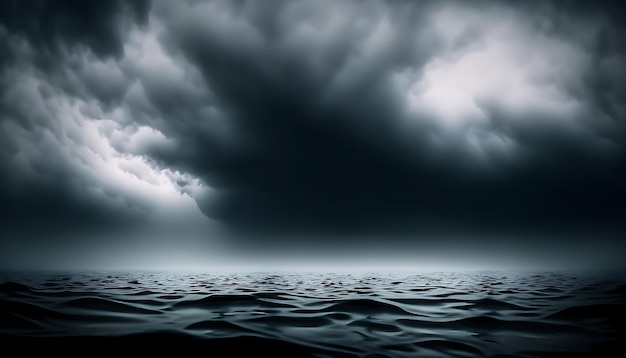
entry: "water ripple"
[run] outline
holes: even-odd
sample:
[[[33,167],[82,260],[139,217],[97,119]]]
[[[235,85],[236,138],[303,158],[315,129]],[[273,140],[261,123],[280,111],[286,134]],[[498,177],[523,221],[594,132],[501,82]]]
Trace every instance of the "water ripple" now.
[[[186,274],[147,272],[117,272],[105,273],[72,272],[68,273],[13,273],[0,276],[0,335],[3,345],[66,349],[76,343],[95,343],[104,350],[121,349],[135,343],[146,352],[176,346],[227,350],[230,355],[251,351],[259,355],[285,353],[292,357],[489,357],[610,356],[626,337],[626,285],[623,280],[549,273],[541,274],[506,273],[359,274],[245,273],[223,274]]]

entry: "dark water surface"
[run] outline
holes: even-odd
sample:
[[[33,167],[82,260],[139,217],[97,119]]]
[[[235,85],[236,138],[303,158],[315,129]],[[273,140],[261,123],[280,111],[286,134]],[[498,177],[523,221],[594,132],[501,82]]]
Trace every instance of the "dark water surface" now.
[[[190,349],[204,349],[202,356],[382,357],[626,357],[626,278],[609,274],[595,275],[587,274],[496,272],[434,273],[236,273],[106,272],[23,273],[0,273],[0,338],[4,347],[17,349],[19,354],[43,352],[89,356],[95,354],[124,354],[129,349],[138,349],[147,354],[165,354],[173,349],[182,355]]]

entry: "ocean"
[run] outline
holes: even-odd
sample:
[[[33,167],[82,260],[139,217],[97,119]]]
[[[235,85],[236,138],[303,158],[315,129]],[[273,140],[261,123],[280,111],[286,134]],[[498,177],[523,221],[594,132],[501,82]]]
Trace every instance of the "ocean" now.
[[[203,352],[203,356],[221,357],[242,356],[343,357],[626,357],[626,277],[609,273],[531,272],[362,272],[358,273],[286,272],[183,273],[150,271],[67,272],[5,272],[0,274],[0,341],[5,349],[17,349],[20,354],[36,353],[72,355],[123,354],[132,348],[146,354]]]

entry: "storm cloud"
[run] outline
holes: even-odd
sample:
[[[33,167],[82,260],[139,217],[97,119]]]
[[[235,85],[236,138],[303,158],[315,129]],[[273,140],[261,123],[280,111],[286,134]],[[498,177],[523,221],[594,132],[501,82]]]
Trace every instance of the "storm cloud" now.
[[[192,148],[160,157],[168,165],[181,164],[214,188],[216,193],[198,201],[204,213],[251,233],[262,231],[365,233],[375,231],[438,229],[449,222],[486,228],[513,225],[541,226],[607,223],[622,217],[625,207],[614,198],[623,197],[624,90],[619,79],[623,78],[623,42],[614,32],[620,31],[609,12],[572,9],[564,13],[558,4],[533,4],[515,7],[506,3],[412,2],[286,2],[268,6],[253,2],[234,3],[220,1],[154,8],[169,29],[162,42],[197,67],[216,98],[216,105],[223,113],[213,126],[187,136],[188,123],[163,128],[166,135],[184,139],[179,146]]]
[[[625,229],[626,205],[624,144],[626,140],[626,38],[623,7],[619,2],[507,1],[220,1],[156,1],[4,1],[0,8],[0,146],[0,209],[12,233],[29,232],[29,225],[71,231],[84,225],[86,232],[150,223],[158,212],[184,224],[186,215],[199,212],[238,242],[262,244],[287,241],[344,242],[395,237],[409,243],[440,236],[523,235],[550,236],[609,235],[617,244]]]

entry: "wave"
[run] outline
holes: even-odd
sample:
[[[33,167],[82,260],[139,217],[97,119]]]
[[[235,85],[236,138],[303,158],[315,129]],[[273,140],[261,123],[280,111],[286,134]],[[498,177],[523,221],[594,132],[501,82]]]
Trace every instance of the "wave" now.
[[[233,275],[223,274],[173,275],[169,273],[127,273],[111,274],[106,273],[10,276],[0,284],[0,340],[9,348],[37,347],[66,353],[79,345],[119,353],[131,345],[158,353],[167,347],[217,349],[236,355],[242,352],[273,356],[286,354],[292,357],[507,357],[592,356],[612,357],[611,353],[626,337],[626,299],[623,282],[600,278],[555,276],[551,274],[528,276],[504,273],[475,275],[459,273],[451,274],[394,276],[314,274]]]
[[[98,312],[113,312],[135,314],[161,314],[162,312],[155,310],[148,309],[137,307],[127,302],[117,301],[105,298],[95,297],[83,297],[67,301],[61,303],[61,305],[69,307],[92,310]]]

